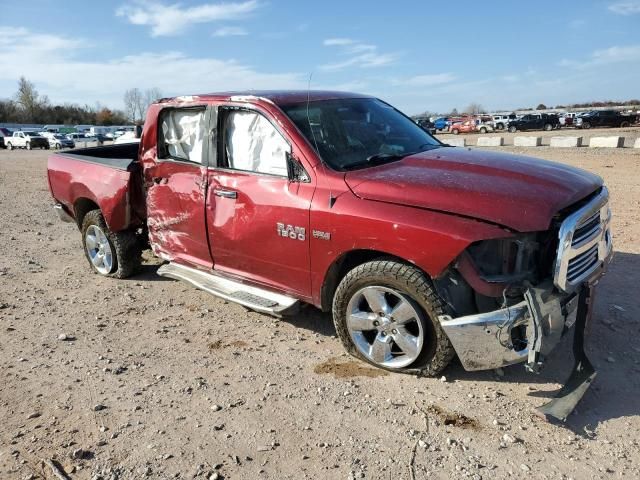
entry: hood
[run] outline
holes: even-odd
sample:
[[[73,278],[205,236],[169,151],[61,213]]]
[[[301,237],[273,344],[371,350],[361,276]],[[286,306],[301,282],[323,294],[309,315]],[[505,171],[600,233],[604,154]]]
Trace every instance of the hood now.
[[[548,230],[552,218],[558,211],[582,199],[597,190],[603,183],[599,176],[562,164],[529,157],[486,151],[474,151],[458,148],[442,147],[406,157],[396,162],[349,172],[345,176],[346,182],[355,195],[365,199],[429,209],[467,216],[494,223],[522,232]]]

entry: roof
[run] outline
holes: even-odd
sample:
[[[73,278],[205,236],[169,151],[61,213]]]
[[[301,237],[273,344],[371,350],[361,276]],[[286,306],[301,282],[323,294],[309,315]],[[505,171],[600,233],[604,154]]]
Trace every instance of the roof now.
[[[347,98],[370,98],[372,96],[354,93],[337,91],[309,90],[247,90],[243,91],[233,91],[213,93],[190,96],[201,100],[212,99],[225,99],[229,100],[233,97],[256,97],[266,99],[280,106],[312,101],[336,99]],[[160,100],[163,102],[168,102],[175,99],[169,98]],[[177,99],[186,97],[177,97]]]

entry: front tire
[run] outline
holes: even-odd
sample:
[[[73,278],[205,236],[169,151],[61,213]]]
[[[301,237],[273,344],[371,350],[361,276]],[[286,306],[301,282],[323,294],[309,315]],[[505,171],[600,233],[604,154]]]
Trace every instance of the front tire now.
[[[457,135],[459,134],[459,130],[455,129],[454,128],[451,132],[452,134]]]
[[[515,133],[517,130],[515,126],[510,126],[508,129],[509,132],[511,133]]]
[[[430,279],[416,267],[391,260],[379,260],[365,263],[351,270],[339,284],[333,299],[333,319],[338,336],[346,350],[352,355],[373,365],[390,371],[430,376],[438,375],[449,363],[456,353],[436,318],[447,313],[444,301],[438,295]]]
[[[141,253],[136,235],[131,231],[111,232],[108,227],[100,210],[92,210],[85,215],[82,224],[82,239],[85,255],[93,271],[101,275],[116,278],[126,278],[134,274],[140,265]]]
[[[585,129],[590,129],[591,127],[591,123],[589,122],[583,122],[582,124],[582,128]]]
[[[483,127],[480,129],[480,133],[482,134],[486,134],[487,133],[487,129]]]
[[[26,142],[25,146],[27,150],[31,150],[31,144],[30,142]]]

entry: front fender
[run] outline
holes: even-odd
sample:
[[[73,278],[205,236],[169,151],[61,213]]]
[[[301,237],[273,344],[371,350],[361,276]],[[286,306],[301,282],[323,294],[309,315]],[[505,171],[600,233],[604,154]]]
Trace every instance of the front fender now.
[[[477,220],[445,213],[398,205],[360,199],[349,192],[338,198],[332,208],[324,202],[316,201],[321,195],[316,195],[311,213],[311,229],[310,242],[312,286],[314,303],[320,306],[322,288],[333,265],[351,251],[369,250],[394,256],[414,264],[433,278],[437,278],[470,244],[475,241],[512,236],[511,232],[505,228]]]

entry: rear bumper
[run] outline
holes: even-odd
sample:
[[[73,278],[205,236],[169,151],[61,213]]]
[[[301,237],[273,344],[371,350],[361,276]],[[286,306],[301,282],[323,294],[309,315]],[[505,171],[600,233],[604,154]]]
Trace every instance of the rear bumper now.
[[[71,215],[65,210],[62,204],[58,203],[54,204],[53,208],[57,215],[60,220],[66,223],[75,223],[75,221]]]

